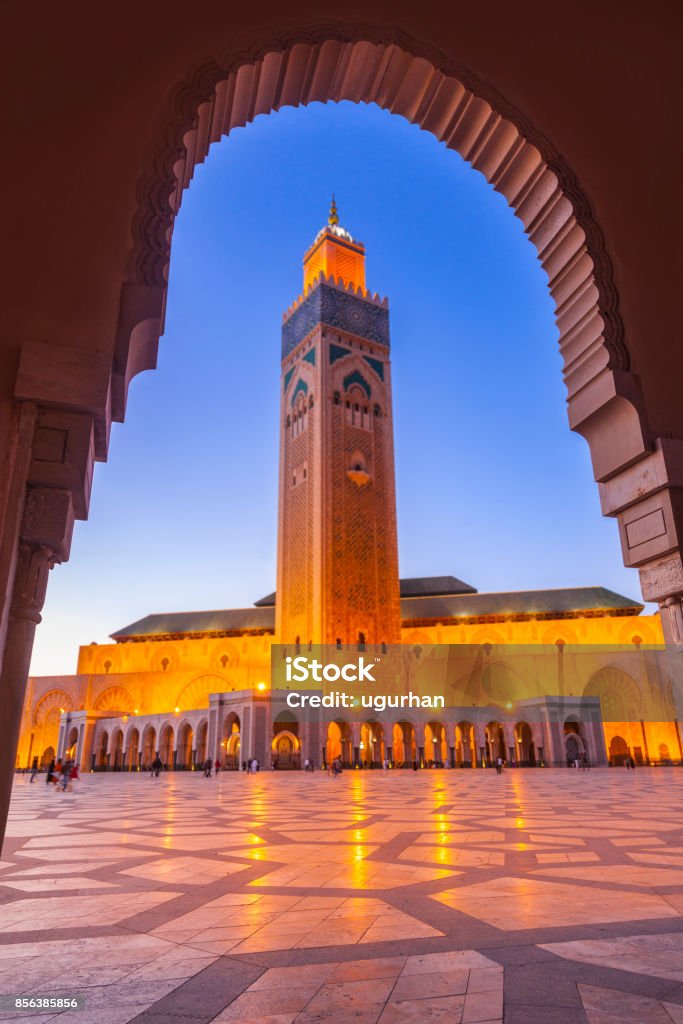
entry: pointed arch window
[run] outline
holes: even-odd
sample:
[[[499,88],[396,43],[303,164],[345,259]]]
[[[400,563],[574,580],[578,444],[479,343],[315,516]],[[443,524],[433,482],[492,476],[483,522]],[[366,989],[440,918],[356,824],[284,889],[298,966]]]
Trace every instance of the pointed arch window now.
[[[292,438],[296,438],[302,434],[307,426],[309,411],[309,406],[307,401],[305,395],[299,393],[293,410],[291,422],[291,434]]]

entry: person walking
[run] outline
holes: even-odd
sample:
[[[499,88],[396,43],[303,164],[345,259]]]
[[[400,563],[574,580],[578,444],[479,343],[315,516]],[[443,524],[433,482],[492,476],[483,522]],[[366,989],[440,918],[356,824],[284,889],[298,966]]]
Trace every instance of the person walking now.
[[[206,758],[204,765],[204,778],[210,778],[212,773],[212,762],[211,758]]]
[[[252,774],[256,774],[258,772],[260,765],[259,767],[259,762],[257,758],[253,758],[251,762],[251,770]]]
[[[54,772],[56,767],[54,758],[52,759],[49,764],[47,771],[46,784],[50,784],[52,781]]]
[[[215,769],[215,773],[217,776],[220,770],[221,766],[219,759],[216,759],[214,767]]]
[[[33,783],[35,778],[39,771],[39,765],[37,756],[33,757],[30,780],[30,783]]]
[[[496,759],[496,773],[500,775],[503,769],[503,758],[499,755]]]
[[[152,777],[159,778],[160,772],[163,765],[159,754],[157,754],[152,764]]]

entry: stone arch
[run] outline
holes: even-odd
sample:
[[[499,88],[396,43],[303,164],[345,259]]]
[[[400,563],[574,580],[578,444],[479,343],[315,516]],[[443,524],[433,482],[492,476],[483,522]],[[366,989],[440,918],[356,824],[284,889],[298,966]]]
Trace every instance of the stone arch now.
[[[50,748],[57,751],[59,738],[61,712],[73,710],[73,704],[67,692],[58,688],[49,691],[42,696],[35,706],[33,714],[33,718],[35,733],[35,744],[36,748],[43,751]]]
[[[156,756],[157,750],[157,731],[153,725],[148,724],[143,731],[142,742],[142,764],[143,768],[150,768]]]
[[[197,725],[196,734],[196,752],[195,756],[196,764],[200,765],[206,761],[208,754],[208,719],[203,717]]]
[[[215,675],[202,675],[195,678],[182,689],[176,698],[174,706],[181,711],[188,711],[209,708],[209,695],[214,692],[222,692],[228,687],[225,679]]]
[[[540,637],[540,643],[544,645],[557,645],[561,643],[565,645],[572,645],[581,643],[578,632],[567,620],[558,623],[554,623],[542,631]]]
[[[131,228],[133,242],[127,282],[122,291],[113,392],[114,417],[122,420],[129,381],[140,370],[154,367],[163,314],[173,223],[196,166],[204,161],[211,146],[233,130],[282,107],[343,100],[373,103],[420,126],[458,153],[504,197],[522,223],[547,276],[555,307],[569,401],[570,426],[588,439],[597,480],[646,452],[651,441],[642,399],[630,366],[611,263],[601,230],[571,168],[545,136],[493,88],[452,59],[395,29],[341,23],[302,27],[277,36],[270,31],[247,51],[241,48],[207,60],[180,82],[161,114],[149,164],[137,186],[138,204]],[[618,431],[605,430],[606,417]]]
[[[125,766],[128,771],[132,771],[137,770],[139,761],[140,735],[138,727],[134,725],[127,730],[125,745]]]
[[[489,764],[494,764],[497,758],[500,757],[505,761],[507,760],[507,753],[504,730],[501,721],[493,720],[486,723],[485,734],[487,757]]]
[[[427,633],[419,630],[415,630],[406,634],[401,643],[408,645],[429,645],[433,642]]]
[[[537,754],[532,727],[529,722],[524,719],[520,719],[515,725],[514,730],[515,752],[518,764],[524,766],[535,766]]]
[[[180,661],[177,644],[169,643],[162,643],[156,649],[156,644],[151,659],[151,667],[153,671],[162,672],[171,672],[179,668]]]
[[[177,732],[177,766],[186,769],[190,769],[192,764],[194,737],[194,732],[192,724],[189,720],[185,719],[180,723]]]
[[[532,688],[507,664],[501,661],[491,661],[483,668],[481,685],[485,701],[502,708],[513,703],[517,700],[536,695],[531,692]]]
[[[353,758],[353,737],[351,724],[343,718],[339,717],[328,723],[326,743],[326,765],[331,764],[334,759],[339,757],[344,766],[351,766]]]
[[[393,759],[398,766],[411,767],[418,757],[418,745],[416,733],[416,723],[405,715],[399,720],[393,723],[391,732]]]
[[[124,735],[122,727],[117,727],[112,733],[108,752],[110,755],[109,766],[116,771],[120,771],[123,767],[124,751]]]
[[[126,714],[134,711],[134,703],[133,699],[127,690],[120,686],[106,688],[96,699],[94,705],[94,710],[101,711],[109,711]]]
[[[456,764],[462,767],[473,767],[476,763],[476,741],[474,727],[473,723],[468,720],[461,720],[456,723],[455,732],[455,756]]]
[[[627,742],[621,735],[616,735],[611,738],[609,746],[609,758],[612,765],[619,766],[623,765],[627,758],[631,756],[631,752]]]
[[[445,723],[437,718],[433,718],[424,725],[424,759],[426,764],[432,763],[437,766],[443,766],[449,759],[449,753]]]
[[[359,754],[361,764],[377,766],[383,762],[386,756],[385,749],[385,732],[383,723],[377,720],[367,720],[362,723],[360,729]]]
[[[97,734],[95,745],[95,766],[100,770],[105,770],[109,767],[110,759],[108,751],[109,747],[109,735],[108,730],[104,729]]]
[[[222,738],[221,742],[222,758],[223,763],[226,768],[239,768],[241,751],[241,723],[239,715],[233,711],[227,714],[223,722]]]
[[[68,760],[76,760],[79,734],[77,727],[71,727],[67,736],[65,752],[65,758]]]
[[[594,673],[584,689],[583,697],[600,697],[602,722],[624,722],[639,721],[642,716],[642,697],[636,681],[624,671],[614,666],[606,666]]]
[[[210,665],[219,671],[225,671],[229,668],[234,669],[240,664],[240,655],[237,646],[228,641],[224,641],[212,651]]]
[[[159,756],[165,768],[174,768],[175,734],[173,724],[169,722],[164,722],[160,728],[159,733]]]
[[[57,722],[62,711],[73,711],[73,703],[68,693],[63,690],[56,689],[49,691],[43,695],[35,705],[33,716],[34,725],[42,725],[52,711],[57,711]]]
[[[279,770],[300,769],[300,760],[301,744],[299,736],[290,729],[282,729],[273,736],[271,747],[271,755],[273,759],[273,765]]]

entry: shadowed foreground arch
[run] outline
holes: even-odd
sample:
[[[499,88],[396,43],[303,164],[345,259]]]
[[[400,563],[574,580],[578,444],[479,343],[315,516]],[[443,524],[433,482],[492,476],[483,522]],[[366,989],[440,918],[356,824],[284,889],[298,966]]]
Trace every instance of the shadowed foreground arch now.
[[[163,319],[172,228],[183,190],[214,141],[263,112],[314,101],[373,102],[416,123],[456,150],[502,194],[522,221],[547,274],[556,309],[568,393],[570,425],[588,439],[604,514],[618,517],[625,563],[640,568],[644,597],[659,602],[666,637],[683,641],[683,570],[679,542],[683,514],[677,490],[683,482],[673,411],[658,412],[656,394],[649,394],[648,408],[659,426],[656,436],[648,425],[638,379],[632,371],[612,271],[601,232],[570,165],[527,118],[454,58],[453,25],[446,19],[449,54],[442,54],[389,26],[397,19],[374,19],[374,27],[302,19],[306,27],[278,34],[265,13],[254,42],[233,39],[230,52],[215,46],[212,59],[199,59],[196,44],[187,43],[189,74],[177,85],[150,135],[147,166],[137,185],[138,207],[131,230],[133,242],[126,276],[113,272],[109,295],[122,283],[119,309],[101,309],[92,347],[79,347],[78,329],[66,323],[46,342],[49,331],[15,331],[10,363],[17,367],[11,416],[0,423],[9,445],[0,495],[4,545],[0,550],[0,646],[6,739],[0,746],[0,821],[5,817],[31,648],[50,568],[68,558],[74,518],[87,517],[94,459],[106,459],[111,420],[124,418],[128,384],[136,373],[154,366]],[[55,431],[66,458],[46,459]],[[166,86],[153,69],[149,76],[156,96]],[[484,36],[495,30],[486,18],[472,30]],[[609,151],[603,146],[592,162],[609,166]],[[531,97],[528,89],[517,89],[511,79],[510,94]]]

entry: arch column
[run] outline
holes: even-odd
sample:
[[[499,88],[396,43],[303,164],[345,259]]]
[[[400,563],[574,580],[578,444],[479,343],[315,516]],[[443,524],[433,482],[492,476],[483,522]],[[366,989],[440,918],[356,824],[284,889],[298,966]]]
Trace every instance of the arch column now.
[[[515,743],[515,734],[514,723],[504,722],[502,724],[505,740],[507,756],[510,764],[517,764],[517,751]]]
[[[26,684],[36,627],[40,621],[50,568],[68,557],[74,518],[71,494],[67,491],[45,488],[33,488],[27,492],[21,527],[11,604],[9,611],[0,684],[0,717],[6,730],[4,741],[0,746],[0,839],[4,837],[4,830],[9,804]]]
[[[486,754],[486,743],[485,726],[481,723],[475,722],[473,725],[475,750],[474,755],[475,767],[482,767]]]
[[[625,566],[638,568],[643,598],[659,604],[665,641],[674,644],[683,644],[683,440],[672,438],[657,438],[652,449],[634,464],[618,468],[617,472],[598,484],[603,515],[617,517]]]
[[[448,752],[448,758],[451,768],[456,768],[455,738],[456,734],[456,722],[446,721],[443,725],[445,739]]]

